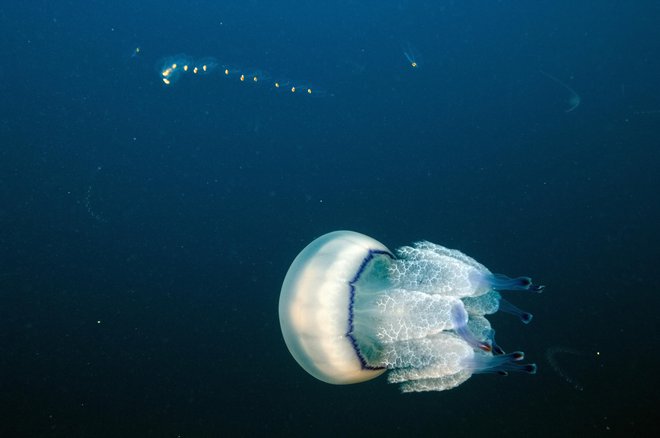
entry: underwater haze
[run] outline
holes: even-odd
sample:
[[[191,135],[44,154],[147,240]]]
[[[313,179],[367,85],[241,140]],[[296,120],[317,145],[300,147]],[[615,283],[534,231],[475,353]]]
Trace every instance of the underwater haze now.
[[[67,1],[3,2],[0,14],[0,248],[0,436],[79,437],[346,436],[650,436],[657,429],[659,296],[656,278],[660,252],[660,3],[656,1],[348,1]],[[529,325],[502,311],[488,317],[505,352],[524,350],[526,363],[536,363],[536,373],[478,374],[451,390],[404,394],[384,376],[356,385],[330,385],[309,375],[289,352],[280,328],[278,304],[285,275],[296,256],[314,239],[334,230],[352,230],[373,237],[392,251],[425,240],[469,254],[495,273],[532,277],[543,293],[507,292],[506,298],[534,316]]]

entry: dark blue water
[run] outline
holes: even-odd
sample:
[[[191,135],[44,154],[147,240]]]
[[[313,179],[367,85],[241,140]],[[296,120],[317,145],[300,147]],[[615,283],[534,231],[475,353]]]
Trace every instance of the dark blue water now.
[[[29,1],[0,7],[0,269],[0,436],[80,436],[359,435],[501,436],[648,435],[654,428],[658,383],[658,297],[660,153],[660,5],[656,2],[600,2],[381,1],[289,2]],[[329,386],[307,375],[290,356],[280,334],[277,307],[282,280],[295,255],[315,237],[338,228],[370,234],[392,249],[423,238],[464,251],[496,272],[530,276],[548,287],[543,293],[508,297],[535,316],[528,327],[506,314],[491,318],[505,349],[522,349],[539,367],[538,375],[479,375],[449,392],[402,395],[383,378],[353,386]],[[186,74],[169,87],[161,82],[162,59],[184,53],[192,59],[210,57],[241,72],[263,71],[271,79],[313,87],[313,95],[274,91],[272,83],[250,84],[222,77],[220,69],[201,77]],[[403,50],[416,52],[419,68],[410,68]],[[569,112],[571,91],[580,96],[580,106]]]

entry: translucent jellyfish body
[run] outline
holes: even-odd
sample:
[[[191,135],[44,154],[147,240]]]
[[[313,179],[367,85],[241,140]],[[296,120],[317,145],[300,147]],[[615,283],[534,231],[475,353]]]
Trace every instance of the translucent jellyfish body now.
[[[543,286],[535,286],[528,277],[511,278],[495,274],[465,254],[428,242],[420,242],[392,253],[381,243],[365,235],[349,231],[336,231],[322,236],[310,243],[294,260],[284,280],[279,303],[280,324],[287,347],[298,363],[311,375],[325,382],[336,384],[357,383],[372,379],[389,370],[388,382],[399,384],[403,392],[439,391],[457,387],[475,373],[521,371],[534,374],[536,365],[520,363],[525,355],[518,351],[507,354],[495,343],[494,332],[485,316],[499,310],[503,302],[498,290],[523,290],[540,291]],[[506,302],[506,310],[516,314],[525,322],[531,321],[531,315]]]

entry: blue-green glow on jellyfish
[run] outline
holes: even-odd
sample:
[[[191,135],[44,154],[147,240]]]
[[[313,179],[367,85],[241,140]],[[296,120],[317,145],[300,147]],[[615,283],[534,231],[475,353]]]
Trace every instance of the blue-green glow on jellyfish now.
[[[493,372],[504,374],[514,370],[535,374],[536,364],[523,364],[524,353],[518,351],[507,354],[494,342],[494,331],[485,316],[501,310],[516,314],[525,324],[531,320],[531,315],[502,300],[499,291],[506,290],[542,291],[543,286],[533,285],[529,277],[511,278],[490,272],[487,268],[463,253],[428,242],[420,242],[391,252],[381,243],[365,235],[349,231],[336,231],[317,238],[298,255],[290,267],[283,284],[279,304],[280,325],[288,349],[299,364],[311,375],[325,382],[335,384],[351,384],[370,380],[388,371],[388,381],[399,385],[402,392],[440,391],[456,387],[476,373]]]

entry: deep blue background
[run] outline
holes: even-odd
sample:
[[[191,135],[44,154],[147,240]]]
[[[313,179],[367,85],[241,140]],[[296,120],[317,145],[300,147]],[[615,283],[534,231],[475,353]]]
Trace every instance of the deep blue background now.
[[[0,285],[0,436],[217,436],[221,433],[319,435],[551,435],[650,433],[656,416],[658,300],[660,143],[660,4],[656,1],[408,1],[260,2],[38,1],[0,7]],[[540,366],[537,376],[476,376],[456,390],[404,396],[382,379],[348,387],[327,386],[307,375],[290,356],[280,336],[277,307],[281,282],[294,256],[313,238],[339,228],[368,233],[393,249],[422,238],[463,250],[496,272],[530,276],[549,286],[543,295],[517,295],[510,299],[536,316],[528,327],[506,314],[492,317],[502,346],[522,350]],[[284,94],[211,75],[163,86],[158,73],[159,60],[180,53],[267,71],[273,77],[300,79],[327,91],[323,99]],[[557,356],[560,366],[585,387],[580,393],[553,371],[544,354],[553,345],[584,352]],[[566,114],[568,92],[539,71],[555,75],[582,96],[581,106]],[[420,69],[409,69],[401,50],[410,44],[420,53]]]

